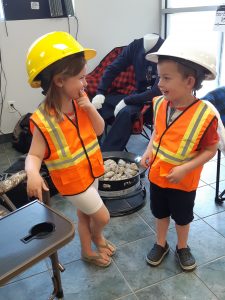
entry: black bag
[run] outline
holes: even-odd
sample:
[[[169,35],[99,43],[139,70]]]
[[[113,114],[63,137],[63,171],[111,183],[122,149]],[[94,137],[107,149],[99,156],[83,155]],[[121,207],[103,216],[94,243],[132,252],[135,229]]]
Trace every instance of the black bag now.
[[[13,138],[12,145],[16,150],[24,154],[27,153],[28,153],[31,143],[32,139],[32,136],[29,125],[30,116],[32,115],[31,113],[27,113],[27,114],[22,116],[17,123],[12,134]]]

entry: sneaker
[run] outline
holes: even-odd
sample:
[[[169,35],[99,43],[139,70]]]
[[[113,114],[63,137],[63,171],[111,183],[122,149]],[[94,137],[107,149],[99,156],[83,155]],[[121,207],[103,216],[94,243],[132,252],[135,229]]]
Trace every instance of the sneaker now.
[[[195,258],[193,256],[189,247],[185,248],[178,249],[176,246],[176,254],[178,258],[179,263],[182,269],[187,271],[191,271],[191,270],[195,269],[196,265]]]
[[[153,247],[149,252],[146,257],[146,260],[149,265],[154,266],[158,266],[162,261],[165,256],[169,251],[169,246],[167,242],[166,243],[165,247],[163,247],[155,243]]]

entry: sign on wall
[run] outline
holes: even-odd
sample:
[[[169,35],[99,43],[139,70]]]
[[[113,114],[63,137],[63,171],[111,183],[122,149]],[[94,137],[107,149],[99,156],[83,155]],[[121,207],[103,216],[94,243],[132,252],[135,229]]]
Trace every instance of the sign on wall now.
[[[220,7],[219,5],[216,11],[216,16],[215,20],[214,29],[216,31],[225,31],[225,5],[221,5]]]

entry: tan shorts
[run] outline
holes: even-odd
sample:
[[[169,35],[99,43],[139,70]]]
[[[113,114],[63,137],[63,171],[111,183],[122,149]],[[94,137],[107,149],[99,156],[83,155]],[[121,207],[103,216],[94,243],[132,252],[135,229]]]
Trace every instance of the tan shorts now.
[[[98,192],[98,179],[95,179],[95,180],[91,186],[84,192],[76,195],[70,196],[66,196],[65,198],[69,200],[75,207],[84,213],[88,215],[94,214],[95,213],[100,209],[103,204],[103,202]]]

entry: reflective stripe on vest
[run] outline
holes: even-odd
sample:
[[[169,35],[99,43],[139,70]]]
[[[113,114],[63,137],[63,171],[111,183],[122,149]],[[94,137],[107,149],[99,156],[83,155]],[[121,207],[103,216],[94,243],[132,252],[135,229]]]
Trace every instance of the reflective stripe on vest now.
[[[163,102],[164,98],[163,96],[158,98],[154,101],[153,102],[153,110],[154,112],[153,119],[155,125],[156,116],[158,112],[160,106]]]
[[[174,152],[165,148],[161,145],[155,141],[153,141],[153,153],[155,156],[157,149],[158,151],[157,155],[161,159],[167,162],[175,165],[179,165],[192,159],[196,154],[192,152],[194,147],[196,146],[196,142],[199,137],[199,135],[206,120],[211,112],[211,110],[204,102],[200,102],[189,123],[177,150],[178,151]],[[154,109],[156,109],[155,119],[156,121],[158,111],[163,101],[162,97],[161,97],[155,101],[154,105]]]
[[[199,100],[193,103],[184,110],[171,124],[167,126],[168,101],[161,97],[153,98],[153,103],[155,118],[155,137],[153,143],[151,165],[148,176],[151,182],[163,188],[169,188],[187,191],[193,191],[197,189],[200,177],[202,166],[197,167],[184,176],[182,180],[177,183],[171,183],[167,178],[171,170],[176,166],[181,165],[195,157],[199,152],[198,147],[200,142],[206,131],[215,117],[214,112],[204,103]]]
[[[44,159],[44,161],[48,169],[53,182],[60,194],[65,196],[78,194],[84,192],[93,182],[97,178],[104,174],[104,166],[102,156],[96,135],[91,122],[85,111],[77,105],[76,101],[73,101],[74,110],[76,118],[76,122],[75,123],[65,115],[62,121],[58,122],[55,118],[54,114],[51,115],[45,114],[43,104],[37,109],[31,117],[32,123],[41,131],[49,150],[49,156]]]
[[[44,113],[43,107],[41,105],[36,112],[42,123],[43,123],[51,138],[55,148],[57,149],[58,158],[54,160],[49,160],[51,161],[46,160],[45,162],[48,169],[50,171],[67,168],[71,166],[79,163],[83,160],[87,158],[84,150],[85,149],[81,148],[72,154],[70,150],[64,135],[60,127],[58,122],[56,122],[54,117],[50,117]],[[96,139],[90,143],[85,146],[86,152],[90,155],[94,154],[99,148],[98,140]],[[67,147],[64,146],[67,145]]]

